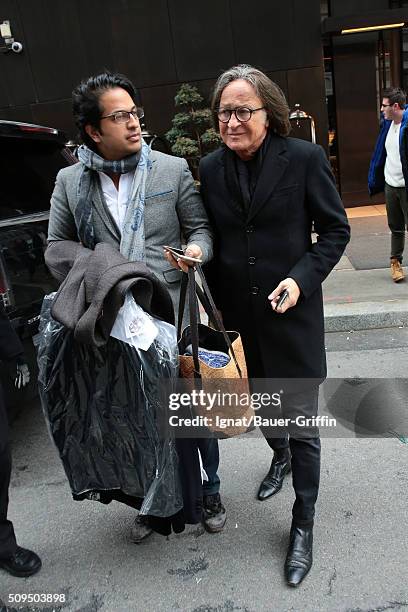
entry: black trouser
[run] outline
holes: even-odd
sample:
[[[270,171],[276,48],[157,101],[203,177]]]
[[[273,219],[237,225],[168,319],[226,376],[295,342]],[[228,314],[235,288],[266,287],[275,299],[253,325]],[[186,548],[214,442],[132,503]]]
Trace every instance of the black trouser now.
[[[320,477],[320,455],[321,447],[318,429],[314,428],[308,433],[306,429],[300,433],[298,428],[292,435],[290,430],[262,427],[260,428],[269,446],[274,450],[290,448],[292,459],[292,481],[296,498],[292,510],[293,521],[298,524],[312,524],[315,513],[315,504],[318,496]],[[303,391],[281,395],[281,409],[261,409],[258,413],[267,418],[279,416],[292,419],[299,415],[308,418],[317,416],[318,406],[318,386],[313,386]],[[251,333],[244,334],[242,336],[247,361],[248,377],[254,379],[256,387],[256,379],[265,379],[266,389],[263,383],[262,388],[266,390],[267,384],[261,355],[255,334]]]
[[[408,228],[408,199],[405,187],[393,187],[385,183],[385,194],[387,217],[389,228],[391,232],[391,258],[397,258],[402,263],[403,254],[405,242],[405,233]]]
[[[13,555],[17,547],[13,526],[11,522],[7,520],[8,502],[8,493],[11,470],[11,456],[8,437],[8,426],[7,419],[3,402],[2,392],[0,388],[0,558],[7,558]]]
[[[308,436],[307,432],[301,432],[297,431],[292,433],[289,426],[290,435],[282,437],[270,437],[271,433],[270,428],[261,427],[262,432],[268,444],[274,451],[290,447],[292,470],[292,480],[296,498],[292,510],[293,521],[298,524],[309,524],[313,522],[315,511],[315,504],[318,496],[320,477],[320,439],[317,431],[313,432],[314,437],[302,437]],[[298,416],[309,418],[317,416],[318,400],[318,386],[298,393],[282,396],[281,401],[282,405],[281,410],[281,417],[294,419]]]

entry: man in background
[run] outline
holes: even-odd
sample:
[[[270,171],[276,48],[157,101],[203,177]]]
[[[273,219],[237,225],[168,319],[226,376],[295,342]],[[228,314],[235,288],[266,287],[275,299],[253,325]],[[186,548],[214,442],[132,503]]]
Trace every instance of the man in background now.
[[[381,108],[383,115],[379,134],[369,169],[368,185],[370,196],[384,191],[385,195],[388,224],[391,232],[391,256],[390,263],[392,280],[397,283],[405,279],[402,264],[405,241],[405,233],[408,226],[408,201],[407,190],[408,186],[407,137],[408,111],[406,107],[406,93],[399,88],[393,87],[384,90]]]

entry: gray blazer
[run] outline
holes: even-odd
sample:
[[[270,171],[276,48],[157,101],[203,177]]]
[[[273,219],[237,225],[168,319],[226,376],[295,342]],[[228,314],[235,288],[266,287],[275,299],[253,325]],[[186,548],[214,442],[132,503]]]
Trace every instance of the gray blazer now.
[[[155,151],[151,151],[150,158],[152,165],[147,178],[145,206],[145,242],[146,266],[165,284],[171,295],[177,319],[180,286],[182,272],[170,267],[163,254],[163,245],[180,247],[182,242],[198,244],[202,250],[204,263],[212,259],[212,234],[206,213],[186,161],[181,158],[171,156]],[[63,169],[58,173],[51,203],[48,237],[48,241],[65,240],[78,240],[74,214],[78,201],[78,187],[83,165],[78,163]],[[93,202],[93,221],[96,241],[108,243],[119,249],[120,241],[120,233],[102,196],[101,190],[96,191]]]

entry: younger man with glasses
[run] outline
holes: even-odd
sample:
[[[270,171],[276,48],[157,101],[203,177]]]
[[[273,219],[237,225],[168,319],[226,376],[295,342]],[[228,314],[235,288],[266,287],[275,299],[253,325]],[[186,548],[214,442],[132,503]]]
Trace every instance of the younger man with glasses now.
[[[140,121],[144,113],[137,105],[135,87],[124,75],[103,73],[81,83],[73,92],[73,114],[83,143],[78,150],[79,163],[61,170],[58,175],[51,202],[48,241],[77,240],[90,249],[98,242],[105,242],[113,245],[131,261],[142,261],[166,286],[172,298],[177,316],[182,270],[186,271],[186,264],[172,259],[168,253],[165,258],[163,246],[168,245],[180,248],[182,239],[187,243],[186,254],[206,262],[212,258],[212,236],[203,204],[185,160],[151,150],[142,139]],[[200,450],[209,481],[204,484],[204,524],[208,531],[220,531],[225,523],[225,511],[219,497],[219,480],[217,473],[219,460],[217,439],[200,440]],[[150,534],[152,529],[138,516],[132,530],[132,541],[139,542]]]
[[[405,232],[408,227],[408,171],[407,154],[408,136],[407,132],[408,118],[408,109],[406,109],[406,95],[400,88],[389,88],[384,90],[381,108],[383,116],[380,131],[370,166],[368,180],[368,185],[370,196],[385,191],[386,208],[388,223],[391,233],[391,276],[394,282],[401,282],[404,278],[402,263],[405,240]]]

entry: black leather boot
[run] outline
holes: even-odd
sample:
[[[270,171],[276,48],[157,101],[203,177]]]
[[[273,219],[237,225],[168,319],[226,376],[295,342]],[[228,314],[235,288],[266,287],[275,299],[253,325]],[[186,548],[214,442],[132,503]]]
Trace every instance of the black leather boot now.
[[[275,450],[272,462],[268,473],[262,482],[257,495],[259,501],[263,501],[280,491],[282,487],[284,478],[291,470],[291,457],[289,448],[285,448],[283,449]]]
[[[0,559],[0,567],[12,575],[18,577],[28,577],[38,572],[42,565],[41,560],[36,553],[30,550],[19,547],[18,546],[13,556],[7,559]]]
[[[300,525],[292,524],[290,535],[290,541],[285,564],[285,576],[288,586],[297,587],[305,577],[312,566],[313,558],[312,552],[313,544],[313,525]]]

